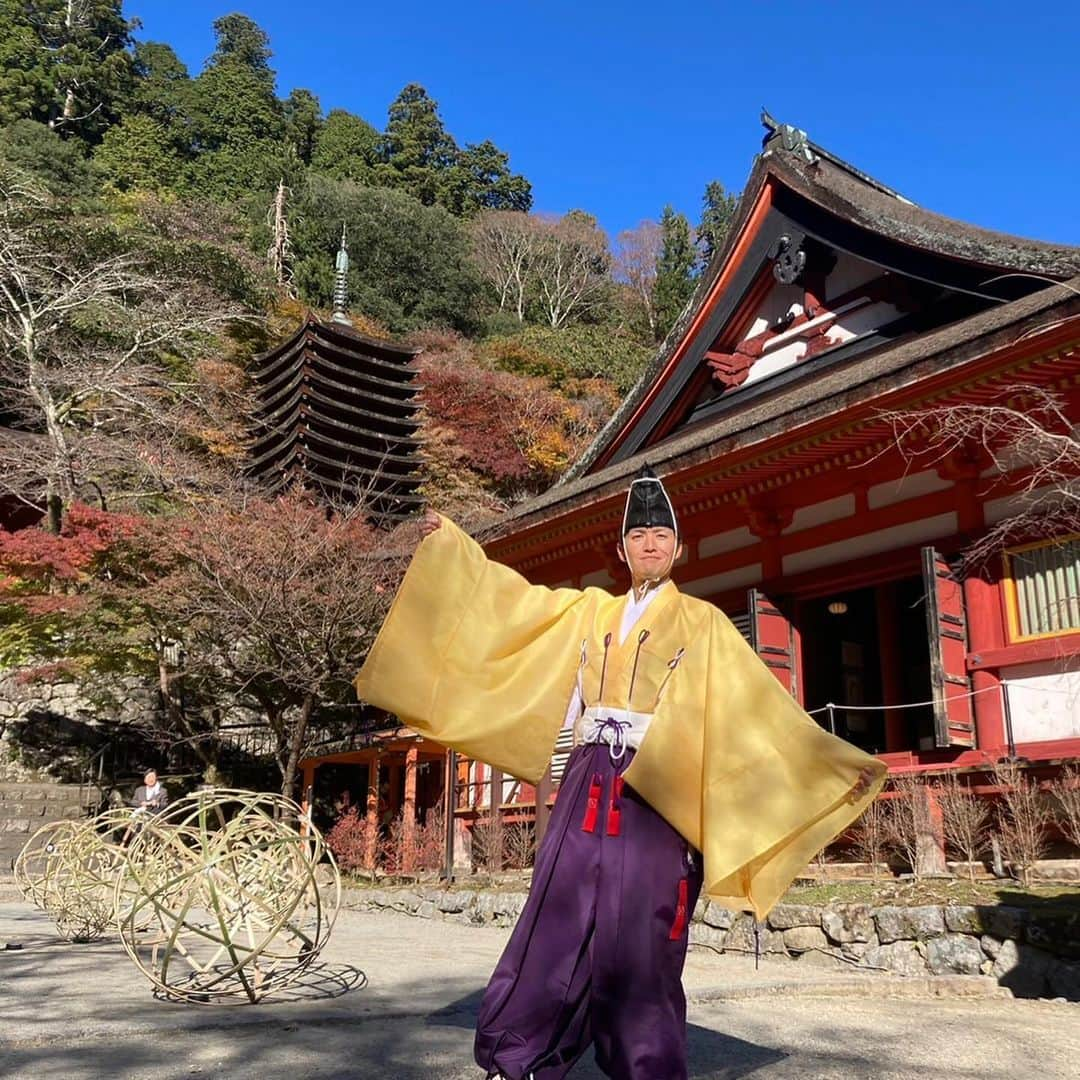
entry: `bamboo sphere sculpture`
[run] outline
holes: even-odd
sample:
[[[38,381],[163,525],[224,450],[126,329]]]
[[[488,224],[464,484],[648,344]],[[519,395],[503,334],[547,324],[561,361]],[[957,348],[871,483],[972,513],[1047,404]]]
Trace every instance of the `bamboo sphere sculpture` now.
[[[108,912],[108,925],[116,924],[117,886],[119,882],[131,882],[126,870],[127,847],[140,832],[148,819],[144,814],[127,807],[117,807],[103,812],[85,824],[86,836],[81,836],[74,842],[84,851],[84,865],[99,872],[104,906]],[[122,886],[119,891],[122,898],[122,909],[126,911],[131,902],[129,890]],[[144,929],[149,921],[149,911],[136,923],[137,929]]]
[[[115,906],[122,943],[134,962],[163,996],[195,1003],[254,1003],[298,978],[318,955],[330,933],[340,901],[340,877],[319,833],[312,828],[303,836],[292,823],[300,820],[301,807],[283,796],[229,789],[206,789],[183,798],[148,821],[128,847],[124,873],[116,883]]]
[[[109,811],[99,817],[88,820],[54,822],[38,831],[21,852],[16,867],[16,878],[23,896],[51,916],[60,936],[71,941],[89,941],[101,936],[113,922],[113,897],[115,884],[123,858],[122,848],[114,840],[131,821],[130,811]]]
[[[45,824],[34,833],[22,848],[13,865],[13,874],[16,885],[23,899],[41,910],[45,910],[45,898],[51,878],[59,865],[63,848],[83,823],[77,821],[59,820]]]
[[[48,879],[44,897],[44,907],[53,920],[60,936],[70,941],[85,942],[99,938],[113,923],[113,893],[122,854],[101,837],[92,820],[80,824],[63,845],[55,869]]]

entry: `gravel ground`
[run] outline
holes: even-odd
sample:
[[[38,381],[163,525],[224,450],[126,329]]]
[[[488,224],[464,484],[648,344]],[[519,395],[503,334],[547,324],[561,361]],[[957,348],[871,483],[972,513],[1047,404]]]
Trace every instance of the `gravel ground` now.
[[[344,912],[317,969],[283,1001],[243,1007],[185,1006],[158,1001],[114,939],[78,946],[58,941],[45,918],[20,903],[0,904],[0,940],[23,944],[19,951],[0,952],[0,1077],[59,1080],[165,1080],[184,1077],[389,1080],[480,1079],[471,1061],[472,1026],[480,993],[509,932],[503,929],[468,927],[395,915]],[[766,958],[755,972],[752,959],[692,951],[685,977],[691,1003],[689,1035],[691,1076],[703,1078],[833,1078],[971,1080],[1080,1078],[1080,1005],[985,996],[985,980],[947,983],[825,971],[800,962]],[[577,1080],[601,1076],[587,1061],[571,1074]],[[928,988],[948,995],[930,998]]]

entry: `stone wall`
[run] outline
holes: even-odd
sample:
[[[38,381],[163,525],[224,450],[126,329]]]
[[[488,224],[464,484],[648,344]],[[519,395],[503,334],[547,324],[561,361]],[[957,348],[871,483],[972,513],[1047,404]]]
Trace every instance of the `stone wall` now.
[[[975,906],[945,905],[871,907],[863,904],[806,905],[778,904],[758,931],[762,953],[822,966],[883,969],[903,976],[952,975],[991,975],[1018,997],[1049,997],[1080,1001],[1080,912],[1063,914],[998,905]],[[390,910],[416,916],[476,925],[511,926],[521,912],[527,893],[476,889],[406,887],[358,888],[345,889],[344,906],[362,910]],[[689,931],[691,945],[723,952],[754,954],[755,946],[753,918],[704,901],[697,905]]]
[[[47,783],[16,783],[0,782],[0,877],[5,875],[29,838],[42,826],[52,821],[85,817],[88,805],[95,803],[98,794],[96,789],[82,789],[76,786]]]
[[[103,741],[102,726],[135,723],[153,715],[158,703],[154,689],[136,678],[118,679],[108,695],[116,704],[105,706],[76,681],[24,683],[11,671],[0,675],[0,782],[42,782],[59,777],[68,780],[79,780],[84,762]]]

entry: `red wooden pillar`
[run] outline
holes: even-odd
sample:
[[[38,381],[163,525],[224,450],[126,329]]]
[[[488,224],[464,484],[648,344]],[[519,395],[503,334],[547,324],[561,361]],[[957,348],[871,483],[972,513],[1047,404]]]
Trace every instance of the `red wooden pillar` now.
[[[876,589],[876,598],[881,682],[884,701],[891,704],[900,702],[903,694],[900,673],[900,654],[895,586],[887,584]],[[885,752],[894,752],[916,748],[905,746],[905,728],[902,709],[886,709],[884,719]]]
[[[402,867],[405,872],[412,872],[415,862],[416,802],[418,747],[414,745],[407,750],[404,771],[404,792],[402,834],[403,847]]]
[[[364,868],[369,871],[374,870],[376,858],[379,827],[378,817],[380,768],[380,759],[377,752],[369,763],[369,770],[366,811],[366,848],[364,856]]]
[[[1004,646],[1004,632],[999,593],[1000,583],[973,576],[964,581],[965,601],[968,613],[969,663],[971,670],[977,746],[986,752],[1004,747],[1007,743],[999,673],[995,670],[979,668],[980,653]]]
[[[392,817],[400,813],[402,806],[402,767],[397,765],[387,765],[389,788],[387,799],[388,809]]]

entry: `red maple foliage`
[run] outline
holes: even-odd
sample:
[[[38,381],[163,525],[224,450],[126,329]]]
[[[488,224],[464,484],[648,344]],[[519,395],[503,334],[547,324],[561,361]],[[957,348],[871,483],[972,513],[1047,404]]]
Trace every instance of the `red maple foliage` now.
[[[105,512],[83,504],[74,504],[66,516],[59,536],[37,525],[12,532],[0,529],[0,599],[18,604],[29,616],[42,618],[72,612],[81,606],[78,595],[81,586],[90,581],[103,564],[115,555],[120,545],[135,538],[143,527],[143,519],[134,516]]]
[[[586,446],[611,411],[606,400],[588,381],[574,380],[567,387],[573,398],[553,388],[546,377],[496,369],[478,360],[460,343],[438,341],[422,360],[423,401],[426,408],[426,430],[429,458],[445,460],[472,471],[486,487],[502,495],[528,494],[546,488]],[[431,471],[445,485],[434,460]]]
[[[431,415],[437,416],[440,424],[450,430],[461,447],[470,466],[499,485],[529,476],[530,464],[518,439],[517,377],[508,373],[481,369],[475,366],[453,365],[432,361],[424,365],[421,377],[424,385],[423,400]]]

